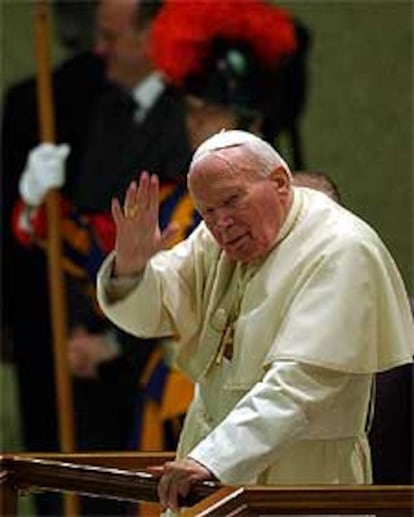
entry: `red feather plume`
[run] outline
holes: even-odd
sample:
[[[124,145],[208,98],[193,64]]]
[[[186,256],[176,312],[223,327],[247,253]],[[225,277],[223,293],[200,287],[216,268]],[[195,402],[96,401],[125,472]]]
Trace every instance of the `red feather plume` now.
[[[167,0],[164,6],[154,22],[152,28],[150,54],[156,68],[163,72],[172,83],[180,85],[188,75],[202,71],[203,62],[208,54],[211,43],[218,38],[248,43],[266,68],[275,69],[282,58],[291,55],[296,49],[297,45],[293,20],[287,12],[262,0]]]

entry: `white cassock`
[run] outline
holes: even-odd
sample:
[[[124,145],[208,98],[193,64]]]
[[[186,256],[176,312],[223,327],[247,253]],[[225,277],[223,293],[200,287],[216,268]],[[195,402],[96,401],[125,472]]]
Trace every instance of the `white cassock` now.
[[[230,260],[218,247],[203,222],[186,241],[153,257],[140,277],[131,281],[110,279],[113,255],[102,265],[98,280],[98,297],[105,314],[122,329],[142,337],[174,336],[178,347],[177,365],[196,382],[195,396],[186,418],[177,453],[178,457],[190,456],[206,466],[224,484],[347,484],[371,482],[371,465],[366,430],[374,374],[412,360],[414,341],[414,329],[406,291],[394,261],[377,235],[366,223],[321,193],[302,188],[295,188],[293,205],[272,250],[263,260],[244,265]],[[224,330],[234,327],[232,360],[225,359],[221,348]]]

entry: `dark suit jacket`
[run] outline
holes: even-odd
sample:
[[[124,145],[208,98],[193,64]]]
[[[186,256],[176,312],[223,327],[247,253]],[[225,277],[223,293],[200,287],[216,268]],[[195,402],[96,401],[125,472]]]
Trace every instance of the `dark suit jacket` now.
[[[125,104],[122,93],[115,88],[100,99],[90,129],[87,151],[82,165],[81,172],[73,183],[68,184],[70,198],[79,210],[89,212],[98,211],[109,212],[111,197],[116,195],[122,198],[128,184],[144,170],[158,174],[161,181],[175,181],[179,178],[184,179],[189,165],[191,151],[186,132],[183,103],[174,90],[167,88],[141,122],[134,122],[130,105]]]
[[[407,364],[376,374],[376,392],[374,417],[369,437],[372,452],[373,478],[375,484],[414,484],[414,476],[413,420],[414,416],[414,364]],[[410,298],[411,309],[414,319],[414,299]]]
[[[376,396],[375,415],[371,431],[369,436],[372,453],[373,473],[374,484],[410,484],[414,483],[413,410],[414,368],[412,364],[407,364],[376,375]]]

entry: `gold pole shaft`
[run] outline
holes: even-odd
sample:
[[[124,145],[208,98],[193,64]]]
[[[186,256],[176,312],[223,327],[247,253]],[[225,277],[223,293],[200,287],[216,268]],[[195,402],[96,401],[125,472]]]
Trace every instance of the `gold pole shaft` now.
[[[62,252],[60,214],[60,193],[54,190],[49,193],[46,199],[47,227],[48,234],[47,245],[49,287],[53,344],[57,410],[58,416],[60,448],[62,452],[68,453],[75,451],[73,396],[71,380],[67,358],[67,318],[66,301],[62,263]],[[53,143],[56,139],[51,74],[50,45],[49,37],[50,29],[48,8],[44,0],[36,0],[35,9],[35,41],[37,68],[37,96],[40,136],[40,141]],[[78,498],[68,494],[65,498],[65,515],[72,517],[79,514],[78,503]]]

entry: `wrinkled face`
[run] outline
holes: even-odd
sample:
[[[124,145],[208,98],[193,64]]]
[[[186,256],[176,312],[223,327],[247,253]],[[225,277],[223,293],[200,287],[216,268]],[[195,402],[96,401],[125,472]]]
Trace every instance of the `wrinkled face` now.
[[[220,246],[231,259],[248,262],[265,256],[271,249],[288,212],[291,200],[290,180],[284,168],[276,168],[270,176],[264,177],[238,166],[238,158],[242,158],[242,151],[234,148],[213,153],[201,158],[192,166],[188,179],[190,193],[207,226]]]
[[[132,88],[147,72],[150,66],[147,54],[148,29],[138,30],[134,25],[134,17],[136,13],[136,0],[102,0],[97,8],[95,53],[105,61],[107,78],[111,81],[126,88]]]

